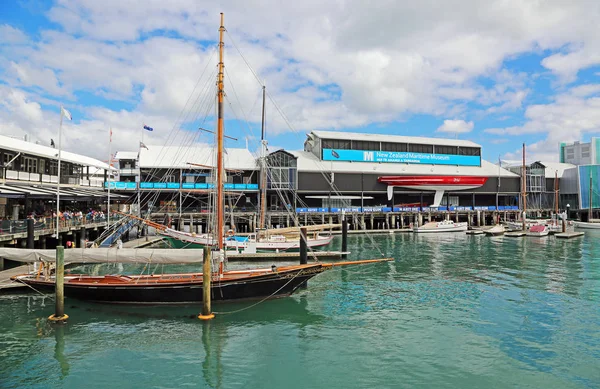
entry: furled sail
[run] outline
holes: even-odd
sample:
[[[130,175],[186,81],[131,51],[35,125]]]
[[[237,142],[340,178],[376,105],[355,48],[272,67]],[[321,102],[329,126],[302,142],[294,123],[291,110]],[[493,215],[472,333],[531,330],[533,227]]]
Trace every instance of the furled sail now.
[[[129,248],[96,248],[90,249],[77,248],[64,250],[64,258],[66,263],[152,263],[171,264],[194,263],[202,263],[202,249],[192,250],[152,249],[141,248],[139,249]],[[31,263],[40,261],[45,262],[55,262],[56,254],[56,250],[52,249],[46,249],[42,250],[36,249],[0,248],[0,258],[21,262]]]

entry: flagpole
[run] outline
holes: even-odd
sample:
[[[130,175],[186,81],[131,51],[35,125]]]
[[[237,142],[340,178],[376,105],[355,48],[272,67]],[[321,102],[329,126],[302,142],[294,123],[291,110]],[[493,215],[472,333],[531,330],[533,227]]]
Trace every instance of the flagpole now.
[[[112,150],[111,148],[112,144],[112,128],[110,128],[109,133],[109,146],[108,167],[108,190],[107,211],[107,229],[111,228],[110,227],[110,206],[111,176],[111,166],[112,158],[111,154]]]
[[[143,141],[142,139],[139,145],[138,153],[137,168],[138,172],[137,189],[138,214],[138,217],[141,217],[141,197],[140,193],[141,187],[140,188],[141,182],[141,169],[140,164],[141,148]],[[143,129],[142,127],[142,138],[143,140]]]
[[[59,222],[60,218],[59,216],[60,212],[59,212],[61,180],[60,178],[61,174],[61,150],[62,132],[62,128],[63,118],[64,112],[61,104],[60,111],[59,138],[58,139],[58,160],[57,173],[58,177],[57,190],[56,213],[56,233],[57,245],[61,245],[61,242],[59,240]]]

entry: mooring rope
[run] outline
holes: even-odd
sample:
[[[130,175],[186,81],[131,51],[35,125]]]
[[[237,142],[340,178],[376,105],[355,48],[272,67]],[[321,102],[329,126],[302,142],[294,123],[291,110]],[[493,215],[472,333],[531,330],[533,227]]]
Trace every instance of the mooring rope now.
[[[232,311],[223,312],[219,312],[213,311],[213,313],[221,315],[228,314],[238,313],[247,310],[256,306],[264,302],[269,299],[275,295],[284,288],[291,282],[300,274],[303,272],[301,271],[300,271],[285,284],[277,290],[270,295],[255,303],[247,307]]]

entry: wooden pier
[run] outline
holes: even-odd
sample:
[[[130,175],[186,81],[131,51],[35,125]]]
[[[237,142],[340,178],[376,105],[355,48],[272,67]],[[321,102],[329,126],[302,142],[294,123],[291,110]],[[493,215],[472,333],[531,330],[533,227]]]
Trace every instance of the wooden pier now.
[[[23,265],[6,270],[0,271],[0,294],[20,291],[27,288],[25,284],[18,282],[13,281],[10,279],[11,277],[27,273],[30,267],[27,265]]]

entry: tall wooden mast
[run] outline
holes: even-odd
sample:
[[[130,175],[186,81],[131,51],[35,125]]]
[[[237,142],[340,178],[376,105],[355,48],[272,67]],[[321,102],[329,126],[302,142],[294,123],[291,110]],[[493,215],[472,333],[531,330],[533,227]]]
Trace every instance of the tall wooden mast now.
[[[522,228],[524,232],[526,229],[526,211],[527,207],[526,194],[526,181],[527,177],[526,168],[526,159],[525,154],[526,150],[525,147],[525,143],[523,143],[522,157],[522,199],[523,203],[522,222]]]
[[[218,79],[217,83],[218,93],[217,138],[217,188],[216,211],[217,227],[215,234],[219,250],[223,250],[224,202],[224,195],[223,191],[224,181],[224,165],[223,160],[224,136],[224,125],[223,121],[224,114],[223,110],[224,92],[224,67],[223,56],[224,46],[223,37],[225,29],[224,24],[224,14],[221,12],[221,21],[219,31],[219,50]]]
[[[266,164],[266,151],[265,128],[265,87],[263,84],[262,95],[262,115],[261,138],[261,149],[260,192],[260,211],[259,228],[265,228],[266,204],[267,177]]]

